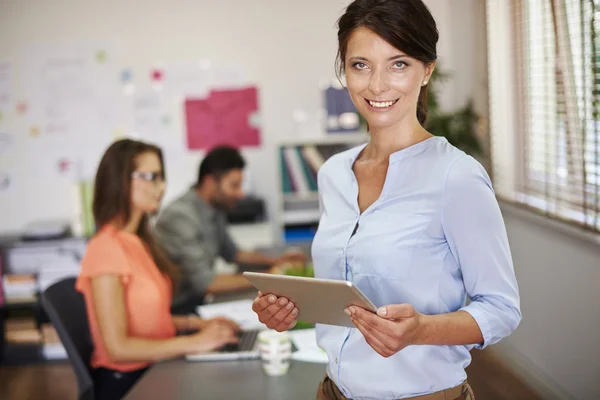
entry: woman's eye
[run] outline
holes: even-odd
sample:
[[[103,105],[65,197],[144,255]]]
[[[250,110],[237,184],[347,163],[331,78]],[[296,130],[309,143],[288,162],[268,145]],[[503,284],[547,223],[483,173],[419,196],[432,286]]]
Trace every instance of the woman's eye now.
[[[406,67],[407,65],[406,63],[402,61],[397,61],[399,62],[396,62],[394,66],[398,69],[402,69]]]
[[[359,62],[355,62],[353,66],[357,69],[363,69],[367,67],[365,63]]]

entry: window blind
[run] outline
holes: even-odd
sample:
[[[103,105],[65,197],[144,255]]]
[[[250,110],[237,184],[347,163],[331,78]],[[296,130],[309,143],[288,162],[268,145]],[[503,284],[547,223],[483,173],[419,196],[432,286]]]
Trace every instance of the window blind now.
[[[509,49],[504,51],[506,67],[514,72],[511,76],[501,75],[499,65],[490,65],[490,111],[492,118],[498,106],[497,124],[492,126],[492,146],[502,147],[503,151],[492,148],[495,184],[501,189],[499,195],[534,208],[552,217],[569,221],[600,233],[600,0],[508,0],[503,4],[508,6],[509,20],[502,31],[493,19],[499,16],[493,13],[503,6],[498,1],[490,0],[488,4],[488,23],[497,28],[489,32],[490,63],[500,63],[499,57],[491,55],[504,43]],[[507,116],[515,119],[512,132],[501,131],[498,119]],[[512,104],[507,106],[497,88],[503,84],[511,91]],[[514,134],[512,142],[507,145],[505,135]],[[511,113],[502,112],[503,108],[512,108]]]

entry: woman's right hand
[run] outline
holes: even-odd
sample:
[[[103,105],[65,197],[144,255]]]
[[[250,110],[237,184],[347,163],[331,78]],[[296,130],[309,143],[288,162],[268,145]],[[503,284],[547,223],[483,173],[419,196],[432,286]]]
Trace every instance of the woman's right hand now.
[[[265,295],[259,292],[257,297],[254,299],[252,307],[253,311],[259,316],[259,321],[263,323],[269,328],[280,332],[288,330],[294,327],[297,321],[298,310],[293,303],[286,298],[282,297],[278,297],[272,294]]]
[[[220,348],[228,344],[233,344],[238,343],[239,340],[237,334],[238,331],[229,324],[217,320],[207,323],[206,326],[200,331],[192,335],[188,336],[189,353],[192,354],[212,351]]]

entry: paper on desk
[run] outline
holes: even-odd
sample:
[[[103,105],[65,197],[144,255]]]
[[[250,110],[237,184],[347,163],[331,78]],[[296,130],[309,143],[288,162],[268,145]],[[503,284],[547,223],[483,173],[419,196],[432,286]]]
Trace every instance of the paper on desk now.
[[[241,301],[236,301],[198,306],[198,313],[203,319],[208,319],[220,316],[230,318],[239,324],[243,330],[247,330],[266,329],[266,326],[259,321],[257,314],[252,311],[252,300],[239,300]]]
[[[291,331],[289,332],[291,339],[298,350],[292,354],[291,358],[298,361],[317,363],[328,363],[328,358],[326,353],[322,349],[318,347],[316,339],[316,329],[305,329],[303,330]]]

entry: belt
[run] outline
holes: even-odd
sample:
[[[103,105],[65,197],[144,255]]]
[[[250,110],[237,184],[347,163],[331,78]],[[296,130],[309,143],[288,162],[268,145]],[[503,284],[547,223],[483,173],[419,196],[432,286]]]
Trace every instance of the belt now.
[[[455,387],[429,394],[407,398],[401,400],[470,400],[474,399],[469,385],[466,381]],[[317,398],[319,400],[347,400],[347,399],[331,379],[326,375],[323,381],[321,382]]]

